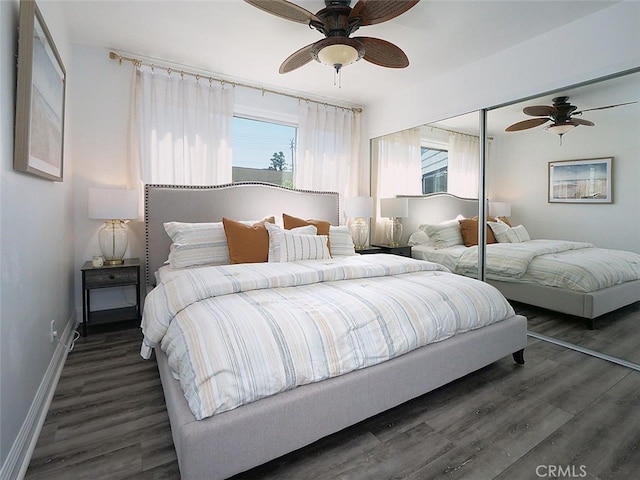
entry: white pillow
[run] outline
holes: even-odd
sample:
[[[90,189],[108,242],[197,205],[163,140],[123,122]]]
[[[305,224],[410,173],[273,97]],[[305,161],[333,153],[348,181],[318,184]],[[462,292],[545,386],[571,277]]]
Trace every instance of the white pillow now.
[[[451,220],[435,225],[426,225],[424,231],[428,236],[432,245],[437,249],[445,248],[457,245],[462,245],[464,244],[458,220]]]
[[[224,265],[230,263],[227,241],[222,222],[208,223],[165,222],[163,227],[173,242],[169,256],[169,262],[172,268],[182,268],[199,265]]]
[[[430,238],[423,230],[418,230],[410,235],[408,241],[408,245],[412,246],[425,245],[429,245],[431,242]]]
[[[507,234],[510,228],[507,224],[499,220],[495,222],[488,221],[487,222],[493,232],[496,239],[499,243],[510,243],[511,241]]]
[[[268,262],[281,262],[281,254],[282,234],[288,232],[299,235],[311,235],[315,236],[317,233],[317,227],[313,225],[310,225],[294,228],[290,230],[284,230],[284,228],[266,221],[265,226],[269,235],[269,247]]]
[[[507,237],[511,243],[519,243],[529,241],[530,237],[526,229],[523,225],[517,225],[519,226],[512,227],[507,230]]]
[[[330,252],[332,257],[349,256],[356,255],[355,248],[351,234],[347,225],[341,226],[330,226],[329,241],[331,248]]]
[[[307,229],[314,226],[297,227],[299,229],[286,230],[274,225],[269,225],[267,221],[265,225],[269,234],[270,251],[269,262],[288,262],[302,260],[327,259],[331,258],[327,244],[328,240],[328,235],[316,235],[317,230],[312,234],[293,233],[293,230]]]

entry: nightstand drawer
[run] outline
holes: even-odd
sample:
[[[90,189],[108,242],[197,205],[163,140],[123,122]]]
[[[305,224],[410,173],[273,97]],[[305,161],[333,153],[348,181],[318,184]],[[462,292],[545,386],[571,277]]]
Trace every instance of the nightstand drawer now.
[[[138,282],[138,267],[132,267],[130,268],[105,269],[91,270],[87,270],[84,272],[85,276],[85,288],[90,288],[116,286],[131,284],[136,285]]]

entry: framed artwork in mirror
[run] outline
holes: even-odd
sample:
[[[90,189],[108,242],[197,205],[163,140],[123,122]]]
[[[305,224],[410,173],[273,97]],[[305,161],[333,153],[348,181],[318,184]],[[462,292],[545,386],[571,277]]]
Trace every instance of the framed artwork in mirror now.
[[[581,160],[572,160],[549,162],[548,175],[548,203],[586,203],[590,204],[613,203],[612,175],[613,157],[604,157]]]
[[[63,181],[63,149],[66,70],[38,7],[33,0],[20,0],[17,85],[14,162],[14,169],[54,181]]]

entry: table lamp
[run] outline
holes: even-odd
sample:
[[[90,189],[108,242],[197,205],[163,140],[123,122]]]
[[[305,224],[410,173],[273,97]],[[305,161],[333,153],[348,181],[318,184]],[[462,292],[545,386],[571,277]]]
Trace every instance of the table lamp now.
[[[408,202],[407,198],[382,198],[380,201],[381,217],[387,217],[391,219],[386,226],[386,234],[388,245],[394,247],[399,246],[402,235],[402,225],[400,221],[400,218],[408,216]]]
[[[128,246],[128,230],[124,220],[136,219],[138,215],[138,192],[134,190],[111,188],[89,188],[89,199],[88,204],[89,218],[107,220],[99,233],[99,243],[105,265],[118,265],[124,263],[123,258]]]
[[[369,228],[367,219],[371,218],[373,211],[373,203],[371,197],[360,196],[356,197],[349,197],[345,198],[345,205],[344,212],[347,217],[353,219],[350,226],[350,230],[354,244],[356,250],[364,249],[368,243],[369,237]]]

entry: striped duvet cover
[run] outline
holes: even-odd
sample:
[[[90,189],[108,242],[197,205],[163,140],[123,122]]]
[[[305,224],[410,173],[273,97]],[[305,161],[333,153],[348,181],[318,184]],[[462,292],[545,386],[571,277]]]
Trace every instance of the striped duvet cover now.
[[[627,251],[597,248],[590,243],[540,239],[517,243],[499,243],[487,245],[486,256],[487,278],[497,280],[526,283],[535,283],[547,286],[564,288],[579,292],[591,292],[629,281],[640,279],[640,255]],[[477,274],[477,247],[470,247],[459,256],[455,269],[456,273],[473,276]]]
[[[180,382],[194,417],[201,419],[283,391],[376,364],[403,354],[421,346],[500,321],[515,314],[510,305],[496,289],[487,284],[452,274],[437,264],[397,256],[378,254],[319,261],[235,265],[187,269],[179,275],[171,275],[147,296],[142,324],[146,342],[159,345],[167,354],[171,369]]]

